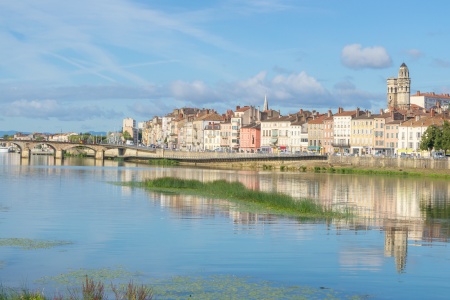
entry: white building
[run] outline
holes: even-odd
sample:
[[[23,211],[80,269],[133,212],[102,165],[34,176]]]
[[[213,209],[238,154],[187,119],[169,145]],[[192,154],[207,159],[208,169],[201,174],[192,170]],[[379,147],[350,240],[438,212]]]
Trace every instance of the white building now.
[[[411,104],[414,104],[424,108],[427,110],[440,107],[444,110],[448,110],[450,102],[450,95],[448,94],[435,94],[434,92],[430,93],[422,93],[418,90],[416,94],[411,96],[410,99]]]

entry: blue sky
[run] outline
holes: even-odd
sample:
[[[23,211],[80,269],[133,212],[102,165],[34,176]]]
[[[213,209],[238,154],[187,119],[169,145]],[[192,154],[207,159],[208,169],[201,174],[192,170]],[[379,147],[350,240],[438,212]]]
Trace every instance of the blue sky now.
[[[357,108],[378,111],[386,106],[386,78],[397,76],[400,65],[405,61],[410,71],[412,91],[450,93],[450,28],[448,21],[449,1],[376,1],[226,0],[216,1],[154,0],[82,0],[72,1],[50,0],[0,1],[0,130],[60,132],[73,131],[110,131],[120,129],[123,118],[128,117],[141,121],[164,115],[179,107],[213,108],[222,113],[239,105],[262,106],[266,94],[270,107],[286,114],[306,109],[322,111]]]

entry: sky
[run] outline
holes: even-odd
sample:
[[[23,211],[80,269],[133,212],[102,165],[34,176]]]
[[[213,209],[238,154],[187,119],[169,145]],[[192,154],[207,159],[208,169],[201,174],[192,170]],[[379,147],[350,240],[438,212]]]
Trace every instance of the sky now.
[[[271,109],[279,110],[283,116],[304,109],[324,112],[342,107],[346,110],[358,108],[377,112],[386,106],[386,78],[397,77],[400,64],[407,63],[411,79],[411,93],[422,92],[450,93],[450,27],[447,23],[450,1],[440,0],[429,2],[421,0],[376,1],[288,0],[152,0],[82,0],[72,1],[50,0],[27,0],[15,1],[1,0],[0,5],[0,125],[0,131],[13,130],[25,132],[58,132],[116,131],[121,129],[122,119],[130,117],[140,122],[168,114],[176,108],[191,107],[215,109],[219,114],[240,106],[250,105],[262,108],[266,96]]]

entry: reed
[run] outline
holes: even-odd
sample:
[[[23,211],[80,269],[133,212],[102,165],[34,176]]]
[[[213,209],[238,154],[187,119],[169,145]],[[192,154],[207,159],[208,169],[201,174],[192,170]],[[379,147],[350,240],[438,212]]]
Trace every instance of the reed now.
[[[150,159],[149,161],[148,159],[148,164],[155,165],[173,166],[179,165],[179,162],[174,160],[166,159]]]
[[[181,190],[186,193],[192,193],[203,196],[239,201],[257,205],[261,208],[280,213],[294,215],[326,218],[331,217],[345,217],[345,213],[331,211],[316,203],[310,199],[297,199],[285,194],[274,192],[265,192],[252,190],[247,188],[240,182],[229,182],[224,180],[220,180],[209,182],[201,182],[197,180],[189,180],[172,177],[163,177],[158,179],[146,180],[143,184],[144,187],[158,190]]]
[[[6,288],[0,285],[0,300],[61,300],[65,299],[74,300],[99,300],[108,299],[103,282],[95,281],[87,276],[82,283],[81,295],[78,295],[79,290],[73,289],[69,290],[68,294],[64,295],[60,293],[50,297],[44,295],[44,293],[40,291],[31,291],[25,288],[19,289]],[[144,285],[137,285],[131,282],[127,285],[120,287],[111,284],[111,288],[116,300],[149,300],[153,299],[153,289]]]

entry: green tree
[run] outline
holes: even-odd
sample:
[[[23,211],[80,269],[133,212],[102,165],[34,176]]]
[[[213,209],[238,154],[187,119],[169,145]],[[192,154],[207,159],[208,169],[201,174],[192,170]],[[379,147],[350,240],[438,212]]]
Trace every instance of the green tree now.
[[[450,124],[448,121],[444,121],[442,129],[441,139],[442,139],[441,145],[441,149],[445,151],[445,154],[450,148]]]
[[[123,138],[126,140],[132,140],[132,138],[129,132],[128,131],[124,131],[123,134]]]
[[[431,151],[436,145],[436,141],[440,133],[440,129],[434,125],[430,125],[426,130],[422,136],[420,147],[421,150],[426,150]]]

